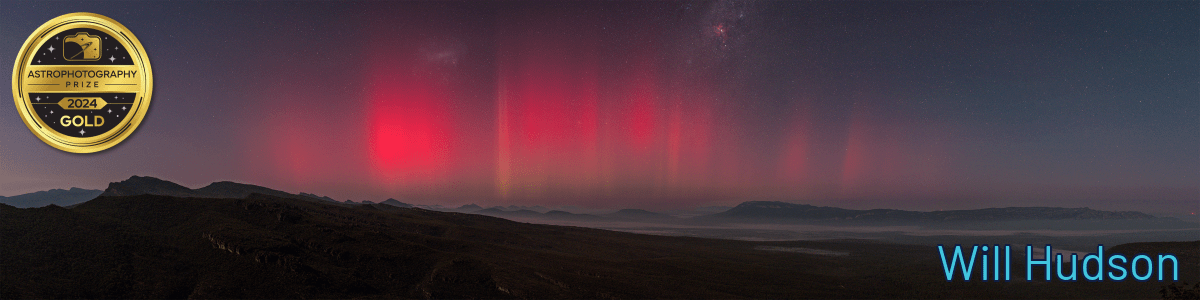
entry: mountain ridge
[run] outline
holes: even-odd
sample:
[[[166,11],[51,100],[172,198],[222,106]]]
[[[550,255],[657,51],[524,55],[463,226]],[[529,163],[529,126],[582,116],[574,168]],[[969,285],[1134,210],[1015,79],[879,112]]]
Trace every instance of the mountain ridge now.
[[[68,189],[53,189],[11,196],[0,196],[0,203],[10,205],[19,208],[41,207],[52,204],[65,207],[81,203],[92,199],[100,195],[104,191],[89,189],[84,189],[76,187],[72,187]]]
[[[392,198],[388,198],[387,200],[380,202],[380,204],[385,204],[403,208],[409,208],[414,207],[412,204],[404,203]]]
[[[554,210],[543,212],[525,209],[510,210],[519,206],[483,208],[472,203],[455,208],[404,203],[391,198],[380,202],[366,201],[361,202],[345,201],[339,202],[330,198],[304,193],[294,194],[255,185],[226,181],[215,182],[199,189],[191,189],[173,182],[152,177],[135,175],[123,181],[111,183],[99,196],[131,196],[144,194],[199,198],[245,198],[254,193],[284,198],[345,204],[383,204],[403,208],[415,207],[419,208],[506,217],[544,217],[556,219],[611,219],[667,221],[676,220],[713,220],[734,221],[741,220],[770,221],[855,221],[878,222],[972,222],[1040,220],[1137,220],[1166,219],[1135,211],[1106,211],[1087,208],[1039,207],[1010,207],[963,210],[915,211],[892,209],[868,209],[862,210],[775,201],[745,201],[725,211],[682,218],[662,213],[628,208],[605,214],[591,214]]]
[[[184,198],[246,198],[254,194],[266,195],[275,197],[318,202],[331,202],[328,197],[320,198],[310,194],[293,194],[260,186],[229,181],[220,181],[211,183],[203,188],[191,189],[173,182],[153,177],[135,175],[123,181],[113,182],[98,196],[105,197],[112,197],[146,195],[170,196]]]

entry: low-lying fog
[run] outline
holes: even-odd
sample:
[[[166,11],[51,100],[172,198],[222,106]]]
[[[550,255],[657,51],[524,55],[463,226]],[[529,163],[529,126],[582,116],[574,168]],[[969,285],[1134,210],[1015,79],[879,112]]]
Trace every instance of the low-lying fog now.
[[[1089,230],[1085,228],[1073,229],[987,229],[988,223],[973,224],[972,229],[942,228],[930,228],[922,226],[841,226],[798,224],[741,224],[731,223],[698,225],[685,223],[658,223],[652,222],[599,220],[595,221],[551,220],[540,218],[509,217],[514,221],[530,223],[593,228],[643,234],[762,241],[851,239],[867,239],[909,244],[929,245],[1011,244],[1014,250],[1023,252],[1025,244],[1032,244],[1036,249],[1050,243],[1056,253],[1087,253],[1095,251],[1096,245],[1103,244],[1107,247],[1134,242],[1191,241],[1200,240],[1200,228],[1170,229],[1103,229]],[[1039,222],[1029,222],[1028,226],[1014,226],[1007,222],[1003,227],[1036,227]],[[1120,225],[1120,221],[1107,223]],[[1035,252],[1044,251],[1039,248]],[[1079,222],[1085,225],[1089,222]]]

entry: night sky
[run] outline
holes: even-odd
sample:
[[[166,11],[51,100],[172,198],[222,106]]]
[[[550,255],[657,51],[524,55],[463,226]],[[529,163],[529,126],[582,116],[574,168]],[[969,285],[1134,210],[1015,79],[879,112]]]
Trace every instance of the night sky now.
[[[916,2],[404,2],[145,2],[3,2],[0,6],[0,54],[11,63],[28,35],[46,20],[69,12],[92,12],[112,17],[130,29],[147,49],[156,79],[149,113],[135,133],[115,148],[89,155],[64,153],[42,143],[23,125],[11,102],[0,106],[0,196],[73,186],[97,189],[133,175],[154,176],[197,188],[214,181],[229,180],[359,201],[392,198],[417,204],[546,205],[662,209],[771,199],[851,208],[952,209],[1012,206],[1064,206],[1184,214],[1200,209],[1200,1]]]

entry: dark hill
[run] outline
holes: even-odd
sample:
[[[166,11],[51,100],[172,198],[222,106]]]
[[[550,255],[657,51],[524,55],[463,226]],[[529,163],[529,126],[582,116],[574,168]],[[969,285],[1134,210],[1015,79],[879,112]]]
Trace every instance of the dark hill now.
[[[307,200],[324,200],[322,199],[292,194],[264,187],[227,181],[215,182],[209,185],[195,190],[198,193],[210,198],[245,198],[252,194],[259,194],[283,198],[287,198]]]
[[[639,235],[591,229],[525,224],[479,215],[408,209],[380,210],[371,205],[343,206],[253,194],[245,199],[186,198],[152,195],[98,198],[72,209],[50,206],[33,210],[0,206],[3,261],[0,266],[0,298],[537,298],[743,298],[831,297],[845,292],[838,285],[870,284],[865,280],[845,278],[819,263],[823,258],[756,250],[753,243]],[[852,294],[862,296],[881,295],[865,288]],[[912,251],[914,246],[882,245],[900,251]]]
[[[584,228],[519,223],[482,215],[399,208],[381,204],[352,206],[251,194],[242,199],[214,198],[185,198],[145,194],[119,197],[102,196],[69,209],[53,205],[25,210],[0,204],[0,298],[585,298],[687,298],[954,298],[973,297],[1020,298],[1154,297],[1160,282],[1057,283],[1051,284],[945,282],[932,246],[853,241],[756,242],[642,235]],[[1189,244],[1154,246],[1155,251],[1178,252]],[[1181,265],[1196,266],[1195,260],[1182,260]],[[1196,277],[1193,266],[1185,275]]]
[[[152,177],[132,176],[128,179],[123,181],[110,183],[106,190],[99,196],[119,196],[154,195],[160,195],[180,197],[206,197],[206,196],[191,189],[175,183]]]
[[[148,195],[159,195],[176,197],[207,198],[245,198],[252,194],[258,194],[284,198],[311,201],[331,201],[333,199],[310,196],[293,194],[259,186],[226,181],[212,183],[207,186],[194,190],[172,182],[152,177],[133,176],[124,181],[110,183],[108,188],[99,196],[125,196]]]

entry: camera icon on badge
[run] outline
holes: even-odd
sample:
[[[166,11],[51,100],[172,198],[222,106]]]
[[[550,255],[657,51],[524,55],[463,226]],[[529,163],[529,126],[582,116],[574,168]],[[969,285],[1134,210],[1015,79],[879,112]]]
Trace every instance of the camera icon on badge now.
[[[97,35],[91,35],[84,32],[80,32],[73,35],[66,36],[63,40],[63,55],[65,60],[70,61],[95,61],[100,59],[101,55],[101,37]]]

